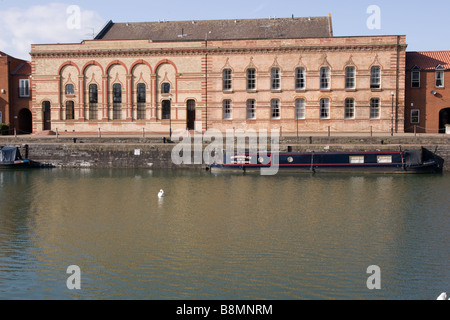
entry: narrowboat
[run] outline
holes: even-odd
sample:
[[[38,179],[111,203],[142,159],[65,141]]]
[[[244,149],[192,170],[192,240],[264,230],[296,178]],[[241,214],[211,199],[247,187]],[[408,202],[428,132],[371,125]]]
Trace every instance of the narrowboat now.
[[[273,153],[269,151],[262,153],[258,153],[228,154],[224,152],[222,156],[222,161],[212,164],[208,169],[212,172],[232,171],[243,172],[250,172],[260,170],[264,168],[276,168],[277,172],[289,171],[310,172],[326,172],[339,173],[346,172],[369,173],[436,173],[442,171],[442,162],[433,153],[423,148],[418,150],[395,151],[351,152],[285,152]]]
[[[27,159],[23,159],[21,156],[19,148],[15,147],[10,147],[6,146],[4,147],[0,147],[0,168],[3,169],[18,168],[22,168],[31,167],[33,163],[33,162]]]

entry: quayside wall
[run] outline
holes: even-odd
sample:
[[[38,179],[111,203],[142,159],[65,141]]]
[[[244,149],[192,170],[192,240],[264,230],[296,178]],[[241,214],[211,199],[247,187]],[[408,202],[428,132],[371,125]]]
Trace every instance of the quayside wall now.
[[[178,143],[164,143],[163,138],[112,137],[105,138],[85,137],[78,138],[68,137],[18,137],[0,137],[0,146],[19,146],[23,155],[34,161],[59,167],[78,168],[139,168],[172,169],[181,168],[204,169],[206,164],[178,165],[174,164],[171,157],[173,149]],[[444,160],[444,172],[450,172],[450,137],[444,135],[429,137],[298,137],[280,137],[280,151],[306,152],[359,151],[370,151],[379,150],[393,151],[413,149],[424,147]],[[268,149],[272,148],[269,141]],[[202,146],[208,146],[208,142]]]

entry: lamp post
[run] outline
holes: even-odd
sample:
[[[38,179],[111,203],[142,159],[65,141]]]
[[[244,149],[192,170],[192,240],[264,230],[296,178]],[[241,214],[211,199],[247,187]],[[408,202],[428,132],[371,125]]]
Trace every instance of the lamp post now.
[[[394,132],[394,92],[391,92],[392,99],[392,103],[391,118],[391,136],[393,136]]]

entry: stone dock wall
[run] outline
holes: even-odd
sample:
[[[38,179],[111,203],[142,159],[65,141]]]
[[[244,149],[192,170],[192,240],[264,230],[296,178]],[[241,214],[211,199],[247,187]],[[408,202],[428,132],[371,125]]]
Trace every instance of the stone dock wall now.
[[[58,137],[1,137],[0,145],[19,146],[23,155],[34,161],[53,165],[57,167],[82,168],[152,168],[156,169],[183,168],[201,169],[207,167],[203,164],[179,165],[174,164],[171,158],[172,150],[177,144],[164,143],[163,138],[132,138],[128,137],[104,138],[84,137],[80,138]],[[444,171],[450,172],[450,137],[437,135],[430,137],[302,137],[280,137],[280,151],[307,152],[313,151],[317,152],[324,151],[362,151],[385,150],[393,151],[400,150],[415,149],[423,147],[433,152],[444,160]]]

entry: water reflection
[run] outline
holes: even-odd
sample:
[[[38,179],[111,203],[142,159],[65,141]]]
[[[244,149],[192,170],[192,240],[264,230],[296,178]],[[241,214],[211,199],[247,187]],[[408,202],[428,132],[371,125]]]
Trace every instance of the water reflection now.
[[[202,171],[96,170],[95,169],[0,172],[0,200],[2,204],[0,234],[0,289],[0,298],[64,298],[211,299],[367,299],[381,298],[400,299],[433,297],[450,278],[449,272],[436,274],[437,269],[446,265],[450,250],[448,243],[449,214],[445,208],[450,183],[449,176],[312,175],[282,175],[273,177],[226,175],[213,176]],[[367,291],[365,269],[374,264],[382,267],[384,290],[377,292]],[[65,290],[66,269],[70,265],[79,265],[83,276],[81,292]],[[166,190],[166,197],[160,200],[157,196],[160,189]],[[411,283],[411,270],[415,275],[415,282]]]

